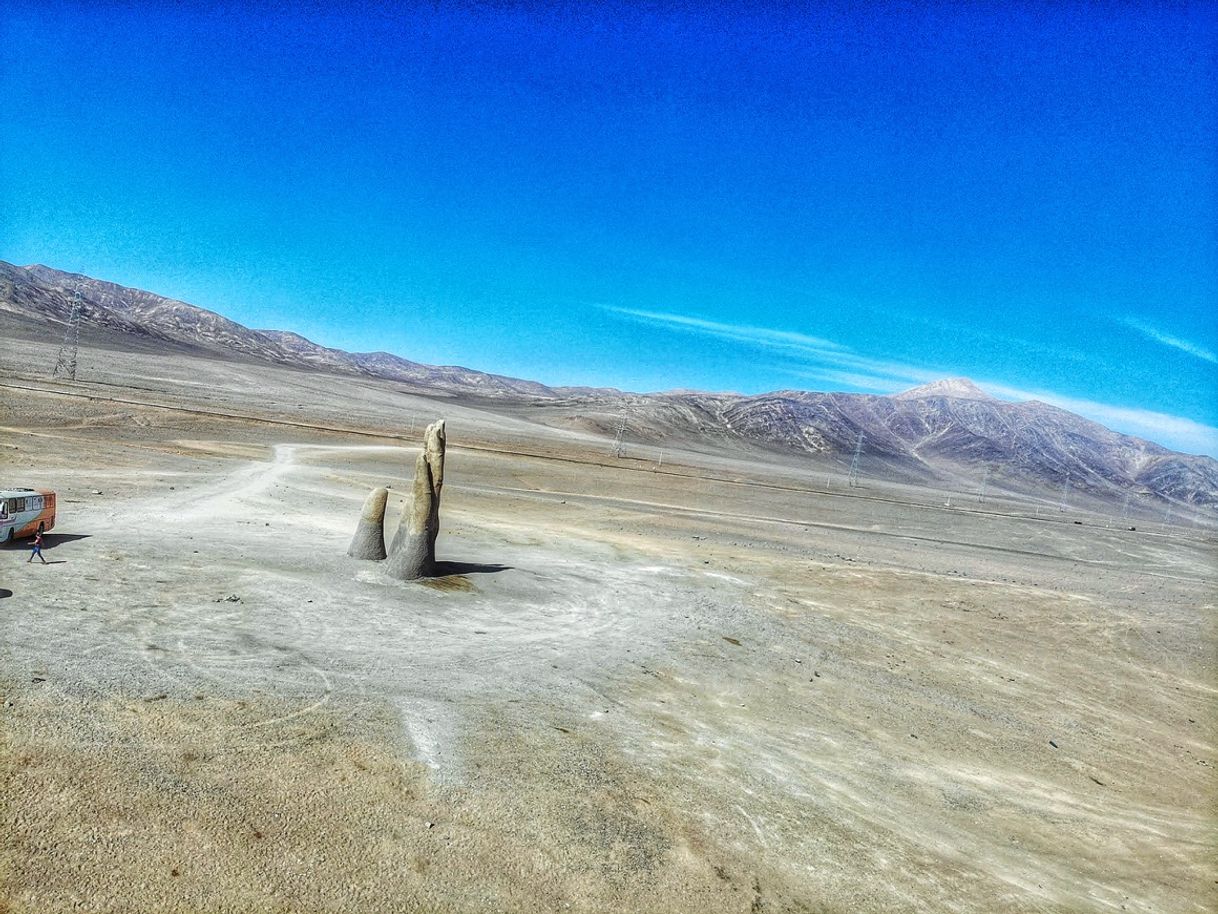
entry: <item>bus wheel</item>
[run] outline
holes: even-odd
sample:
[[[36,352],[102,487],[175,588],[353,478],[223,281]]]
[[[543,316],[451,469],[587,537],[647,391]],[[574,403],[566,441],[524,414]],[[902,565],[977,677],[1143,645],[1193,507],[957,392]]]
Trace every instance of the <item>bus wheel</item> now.
[[[15,528],[10,527],[4,541],[6,545],[12,545],[14,538]]]

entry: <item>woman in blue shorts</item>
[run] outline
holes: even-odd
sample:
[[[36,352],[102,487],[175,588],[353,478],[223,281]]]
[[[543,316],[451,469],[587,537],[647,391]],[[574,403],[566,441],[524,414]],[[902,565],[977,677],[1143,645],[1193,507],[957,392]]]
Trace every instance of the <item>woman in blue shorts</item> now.
[[[32,549],[31,556],[27,560],[27,564],[31,562],[36,555],[43,564],[48,564],[42,554],[43,535],[40,530],[35,536],[32,545]]]

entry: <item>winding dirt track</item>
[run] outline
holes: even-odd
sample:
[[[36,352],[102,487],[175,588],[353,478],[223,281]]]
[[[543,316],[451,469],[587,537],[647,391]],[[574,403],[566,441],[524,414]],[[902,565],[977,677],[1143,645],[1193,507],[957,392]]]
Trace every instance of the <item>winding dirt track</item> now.
[[[23,550],[0,550],[0,669],[5,679],[0,763],[2,896],[10,911],[959,911],[1205,911],[1214,908],[1215,682],[1212,544],[1188,530],[1165,535],[931,507],[926,492],[843,499],[790,484],[790,471],[678,453],[673,476],[600,463],[579,437],[500,440],[500,418],[465,406],[450,429],[477,446],[451,451],[439,553],[454,574],[428,586],[399,584],[343,553],[368,486],[392,483],[391,518],[397,518],[413,451],[393,444],[356,444],[307,412],[283,444],[284,425],[143,405],[110,419],[114,404],[50,395],[5,418],[4,470],[59,489],[64,512],[44,568],[24,565]],[[363,389],[336,383],[314,412],[334,415]],[[294,403],[270,370],[265,397]],[[402,412],[437,408],[403,399]]]

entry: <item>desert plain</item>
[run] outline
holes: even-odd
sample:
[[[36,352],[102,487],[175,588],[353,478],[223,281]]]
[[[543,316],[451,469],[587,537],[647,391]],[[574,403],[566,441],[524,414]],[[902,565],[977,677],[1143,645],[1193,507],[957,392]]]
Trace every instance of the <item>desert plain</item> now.
[[[60,514],[40,566],[20,541],[0,552],[0,909],[13,912],[816,912],[1203,912],[1218,909],[1214,530],[1018,498],[908,486],[785,454],[714,450],[687,439],[625,446],[523,403],[463,400],[384,382],[86,340],[77,382],[49,380],[57,342],[12,333],[0,346],[0,483],[56,489]],[[435,580],[405,584],[345,555],[365,495],[374,485],[390,485],[389,534],[401,513],[424,424],[445,417],[449,443]]]

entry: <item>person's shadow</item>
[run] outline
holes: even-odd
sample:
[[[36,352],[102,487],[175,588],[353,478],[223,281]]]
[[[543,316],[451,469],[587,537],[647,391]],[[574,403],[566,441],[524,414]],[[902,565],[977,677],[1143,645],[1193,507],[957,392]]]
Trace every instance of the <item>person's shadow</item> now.
[[[47,533],[43,535],[43,550],[53,549],[60,545],[84,539],[92,536],[88,534],[73,534]]]
[[[44,553],[63,544],[89,538],[89,534],[44,533],[42,539],[42,549]],[[12,551],[31,551],[33,543],[33,537],[10,541],[0,547]],[[49,565],[66,563],[66,559],[48,560],[44,559],[40,562],[35,560],[26,564],[42,564]]]
[[[44,552],[66,543],[70,543],[90,537],[92,535],[86,534],[43,533],[42,548]],[[32,547],[33,537],[12,540],[0,546],[0,547],[14,551],[29,551]]]
[[[10,590],[5,588],[0,588],[0,599],[11,597],[14,593]]]

